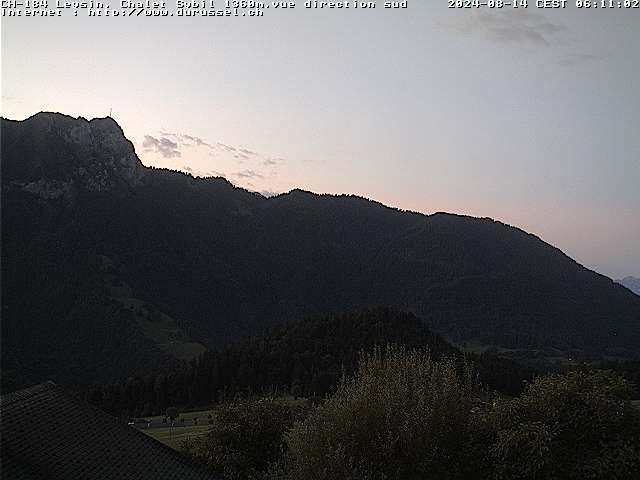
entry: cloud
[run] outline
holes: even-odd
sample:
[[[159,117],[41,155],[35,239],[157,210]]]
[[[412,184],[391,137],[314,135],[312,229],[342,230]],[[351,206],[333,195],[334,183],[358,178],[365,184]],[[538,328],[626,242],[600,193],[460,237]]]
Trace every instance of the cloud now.
[[[165,141],[174,142],[176,151],[181,147],[201,146],[210,149],[209,156],[216,156],[216,151],[230,154],[241,163],[246,160],[250,160],[251,157],[255,157],[259,161],[263,156],[259,152],[242,147],[238,147],[228,144],[222,142],[210,143],[199,137],[190,134],[165,131],[161,130],[159,133]],[[265,157],[262,161],[263,165],[268,166],[273,166],[284,161],[282,158],[273,158]],[[155,149],[157,144],[160,140],[150,135],[146,135],[149,139],[144,147]]]
[[[228,175],[229,178],[235,178],[243,181],[246,187],[251,179],[263,179],[278,175],[278,166],[286,161],[282,158],[266,156],[258,152],[244,147],[240,147],[218,141],[210,143],[201,138],[191,134],[160,130],[157,136],[145,135],[143,145],[144,151],[161,153],[165,158],[183,157],[184,148],[191,147],[203,147],[208,149],[207,155],[211,160],[210,166],[216,168],[222,164],[235,163],[237,172]],[[196,176],[216,176],[228,178],[226,174],[213,170],[196,170],[194,166],[183,165],[181,170]]]
[[[246,155],[257,155],[257,152],[252,151],[247,149],[242,148],[238,151]]]
[[[263,161],[263,165],[268,166],[274,166],[284,162],[284,159],[282,158],[265,158]]]
[[[239,159],[241,162],[250,158],[249,156],[243,153],[237,153],[233,155],[235,159]]]
[[[178,133],[174,132],[160,131],[160,135],[174,140],[182,146],[192,147],[193,146],[202,146],[210,149],[211,150],[221,150],[235,154],[237,158],[247,158],[250,156],[259,156],[257,152],[244,148],[240,148],[220,142],[212,144],[199,137],[185,133]]]
[[[592,54],[580,53],[573,53],[562,56],[557,62],[557,64],[568,67],[600,60],[602,56]]]
[[[261,174],[252,170],[247,169],[243,171],[232,174],[234,176],[238,178],[247,179],[256,179],[254,178],[262,179],[265,177]]]
[[[150,135],[144,135],[144,138],[142,146],[147,151],[159,153],[166,158],[172,158],[181,157],[181,153],[178,149],[178,144],[165,137],[157,138]]]
[[[234,152],[238,150],[234,147],[218,142],[216,145],[221,148],[229,152]]]
[[[187,134],[178,133],[172,132],[167,132],[161,131],[160,134],[166,137],[170,137],[177,141],[183,146],[203,146],[212,149],[215,147],[199,137]]]
[[[547,21],[543,15],[519,9],[515,11],[490,12],[482,11],[475,11],[461,19],[456,23],[445,25],[448,29],[461,34],[468,34],[477,33],[492,41],[503,44],[508,43],[517,44],[523,46],[547,46],[560,41],[559,35],[568,29],[564,25]]]
[[[209,148],[213,148],[213,146],[205,141],[199,137],[192,136],[190,135],[185,134],[181,137],[186,141],[185,144],[194,144],[198,146],[204,146]]]

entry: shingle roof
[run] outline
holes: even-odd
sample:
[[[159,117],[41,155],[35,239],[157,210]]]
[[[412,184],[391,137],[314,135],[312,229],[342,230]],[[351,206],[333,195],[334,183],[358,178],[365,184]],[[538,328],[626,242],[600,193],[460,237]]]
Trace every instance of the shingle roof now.
[[[212,476],[203,468],[192,463],[179,453],[81,400],[77,399],[55,384],[49,382],[4,396],[0,400],[0,448],[1,452],[0,475],[3,479],[65,479],[131,479],[139,480],[150,479],[211,480]]]

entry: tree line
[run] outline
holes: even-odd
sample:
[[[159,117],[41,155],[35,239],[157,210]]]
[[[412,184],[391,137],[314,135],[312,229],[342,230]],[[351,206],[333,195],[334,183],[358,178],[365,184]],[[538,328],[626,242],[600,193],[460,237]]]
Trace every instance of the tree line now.
[[[260,335],[251,337],[220,350],[206,352],[197,358],[174,369],[152,375],[131,377],[124,381],[107,384],[96,384],[87,389],[86,397],[89,402],[114,415],[136,417],[163,414],[167,407],[193,408],[221,402],[241,396],[287,393],[302,397],[322,396],[334,391],[343,375],[353,372],[357,364],[359,351],[390,343],[430,352],[434,358],[452,358],[459,366],[472,361],[481,382],[492,389],[511,395],[520,393],[526,381],[533,379],[534,371],[511,361],[490,355],[464,355],[438,335],[431,332],[415,315],[388,308],[373,308],[340,315],[311,318],[303,321],[279,325]]]
[[[336,391],[318,406],[312,408],[283,403],[271,398],[226,403],[218,409],[210,431],[205,437],[184,442],[183,450],[195,460],[206,464],[216,476],[225,480],[255,479],[274,480],[501,480],[512,479],[533,480],[636,479],[640,474],[640,410],[631,404],[631,385],[617,374],[605,370],[576,371],[537,377],[518,397],[489,396],[478,384],[470,369],[461,369],[449,359],[434,360],[428,353],[394,346],[362,353],[356,371],[341,380]]]

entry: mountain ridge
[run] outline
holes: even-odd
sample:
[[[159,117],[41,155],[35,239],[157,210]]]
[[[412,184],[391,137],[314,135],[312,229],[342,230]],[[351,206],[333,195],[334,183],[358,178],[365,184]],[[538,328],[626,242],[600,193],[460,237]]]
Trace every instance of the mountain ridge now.
[[[418,315],[430,328],[457,343],[476,342],[505,349],[538,352],[578,352],[587,357],[633,357],[640,354],[640,299],[608,278],[587,269],[535,235],[494,220],[447,213],[424,214],[400,210],[359,196],[316,194],[299,189],[269,198],[237,187],[219,177],[199,178],[180,172],[143,166],[115,120],[75,118],[49,113],[19,122],[2,120],[2,217],[3,299],[3,337],[7,341],[3,353],[12,369],[64,381],[114,378],[131,371],[131,366],[154,369],[174,360],[158,345],[158,338],[174,341],[178,351],[194,344],[212,349],[280,322],[386,304]],[[101,354],[122,359],[116,368],[105,367]]]

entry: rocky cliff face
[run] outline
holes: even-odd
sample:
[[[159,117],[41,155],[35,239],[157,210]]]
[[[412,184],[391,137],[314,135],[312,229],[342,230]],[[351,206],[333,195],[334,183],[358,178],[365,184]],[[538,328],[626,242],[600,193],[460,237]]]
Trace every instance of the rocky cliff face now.
[[[132,187],[140,183],[145,174],[145,168],[138,158],[130,141],[126,139],[122,130],[114,120],[108,117],[89,121],[81,117],[77,118],[54,113],[42,112],[22,122],[2,120],[2,145],[3,157],[9,160],[2,164],[3,178],[11,179],[10,184],[3,181],[5,188],[21,189],[46,199],[69,197],[78,189],[93,191],[105,191],[120,187]]]

